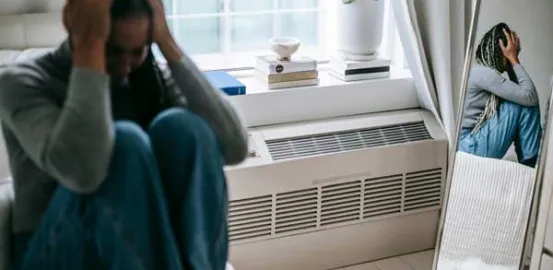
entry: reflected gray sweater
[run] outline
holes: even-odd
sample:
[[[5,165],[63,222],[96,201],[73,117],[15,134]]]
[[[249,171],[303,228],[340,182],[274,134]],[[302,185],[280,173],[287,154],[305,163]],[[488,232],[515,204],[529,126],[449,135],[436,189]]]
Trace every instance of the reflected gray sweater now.
[[[514,75],[518,81],[518,84],[506,78],[493,69],[476,63],[471,69],[469,76],[465,98],[462,125],[463,128],[473,128],[476,124],[478,116],[483,112],[487,101],[492,93],[502,99],[507,100],[525,106],[539,106],[538,95],[533,82],[523,67],[519,63],[513,66]]]
[[[113,111],[125,111],[126,106],[120,106],[121,101],[112,103],[112,93],[108,76],[85,68],[73,68],[70,47],[64,42],[57,50],[39,58],[3,68],[0,72],[0,114],[15,187],[15,203],[13,229],[15,233],[31,233],[39,223],[56,188],[60,184],[78,193],[90,193],[97,189],[105,179],[114,141]],[[181,104],[205,119],[213,130],[221,144],[222,154],[227,164],[234,164],[243,161],[247,153],[247,142],[245,132],[235,112],[218,89],[213,88],[189,58],[184,57],[181,62],[169,64],[168,74],[175,90],[174,95],[168,95],[173,104]]]

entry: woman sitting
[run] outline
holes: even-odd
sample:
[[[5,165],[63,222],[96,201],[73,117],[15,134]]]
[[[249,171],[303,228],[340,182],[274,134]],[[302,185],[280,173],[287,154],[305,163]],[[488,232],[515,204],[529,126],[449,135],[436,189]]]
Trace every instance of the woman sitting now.
[[[15,202],[13,228],[15,235],[13,269],[72,269],[168,269],[172,270],[195,269],[225,270],[228,249],[227,216],[227,192],[223,165],[241,163],[247,155],[246,135],[235,112],[218,90],[212,87],[193,63],[178,47],[168,28],[161,0],[68,0],[63,10],[63,21],[70,37],[55,51],[39,58],[11,66],[0,72],[0,113],[15,186]],[[157,44],[168,63],[168,73],[158,68],[151,49],[153,43]]]
[[[514,143],[519,163],[532,167],[536,165],[542,134],[538,95],[533,82],[519,61],[520,40],[515,32],[510,30],[506,24],[500,22],[485,34],[476,50],[476,63],[472,68],[469,76],[465,100],[459,140],[459,150],[465,152],[484,157],[500,159],[504,157],[510,147]],[[509,79],[503,76],[504,71],[508,73]]]

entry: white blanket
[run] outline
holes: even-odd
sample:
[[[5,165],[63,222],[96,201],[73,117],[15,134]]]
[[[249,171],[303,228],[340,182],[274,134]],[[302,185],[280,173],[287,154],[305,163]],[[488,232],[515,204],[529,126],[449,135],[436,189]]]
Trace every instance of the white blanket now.
[[[456,155],[455,165],[447,209],[445,223],[439,255],[438,270],[491,269],[517,269],[521,256],[534,183],[535,169],[509,161],[484,158],[460,152]]]

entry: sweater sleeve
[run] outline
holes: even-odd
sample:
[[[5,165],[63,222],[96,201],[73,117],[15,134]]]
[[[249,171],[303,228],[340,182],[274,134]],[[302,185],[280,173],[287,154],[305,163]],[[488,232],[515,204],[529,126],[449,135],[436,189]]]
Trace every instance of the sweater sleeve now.
[[[205,119],[212,129],[221,145],[222,154],[226,164],[231,165],[237,164],[241,162],[246,158],[248,149],[246,132],[237,113],[222,93],[222,92],[212,86],[195,64],[185,55],[180,61],[167,64],[176,88],[180,92],[186,101],[188,109]],[[168,95],[173,99],[178,99],[181,95]],[[179,100],[174,100],[173,103],[179,103]]]
[[[58,180],[61,184],[78,193],[89,193],[95,191],[105,179],[114,141],[114,134],[110,111],[109,88],[109,80],[107,75],[83,68],[74,68],[70,75],[67,96],[65,102],[61,107],[49,96],[37,74],[19,74],[15,71],[6,71],[0,74],[0,117],[5,124],[15,135],[25,152],[41,170]]]
[[[520,64],[515,64],[513,68],[514,73],[517,77],[518,83],[509,80],[490,68],[485,68],[479,69],[479,74],[476,75],[479,77],[479,87],[494,94],[499,97],[512,102],[525,106],[535,106],[539,105],[539,101],[537,92],[533,82],[528,74]]]

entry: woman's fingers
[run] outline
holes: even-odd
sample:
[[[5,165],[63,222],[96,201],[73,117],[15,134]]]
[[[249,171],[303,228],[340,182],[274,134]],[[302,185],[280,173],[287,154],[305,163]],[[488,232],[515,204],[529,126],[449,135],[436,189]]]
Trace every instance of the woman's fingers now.
[[[512,43],[511,38],[510,32],[509,34],[505,28],[503,28],[503,31],[505,35],[507,42],[506,46],[508,47],[508,46]]]
[[[499,42],[500,44],[500,48],[503,50],[501,51],[505,51],[507,49],[502,39],[500,39]]]

